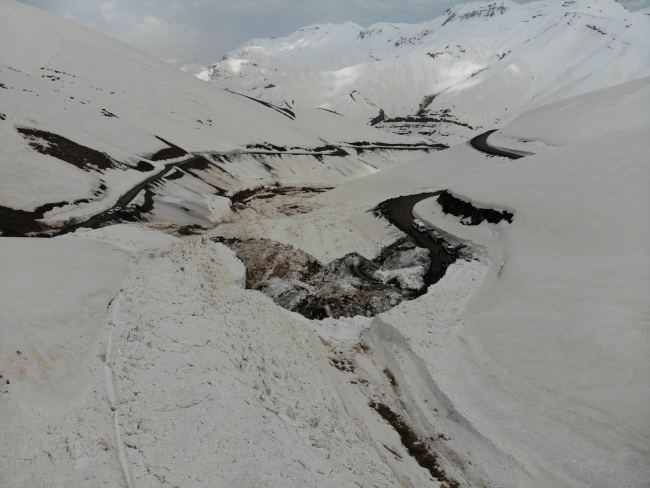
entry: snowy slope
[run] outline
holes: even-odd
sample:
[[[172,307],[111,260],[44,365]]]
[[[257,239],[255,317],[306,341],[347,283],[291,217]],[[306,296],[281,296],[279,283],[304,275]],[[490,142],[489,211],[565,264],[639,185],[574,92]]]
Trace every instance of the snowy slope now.
[[[314,322],[313,328],[338,355],[347,340],[356,345],[360,331],[371,352],[352,352],[356,373],[339,373],[338,398],[331,389],[337,377],[316,367],[324,352],[296,322],[286,334],[287,320],[272,302],[251,291],[224,289],[231,279],[221,277],[210,240],[143,254],[125,288],[117,329],[122,356],[114,360],[124,403],[120,406],[121,428],[127,433],[134,473],[147,484],[159,472],[176,481],[195,472],[218,485],[243,479],[274,484],[275,469],[287,475],[278,485],[334,486],[349,479],[339,464],[352,455],[357,462],[351,473],[367,481],[378,468],[366,446],[345,435],[326,436],[329,427],[356,433],[340,409],[341,404],[402,485],[427,486],[396,438],[383,431],[364,395],[376,395],[402,413],[424,435],[434,438],[448,471],[465,486],[553,487],[557,486],[600,487],[643,484],[650,473],[646,408],[650,396],[647,327],[648,264],[647,179],[649,168],[648,125],[602,128],[602,105],[589,116],[587,106],[580,119],[598,138],[560,144],[555,150],[515,161],[488,157],[465,144],[412,163],[349,182],[316,198],[321,207],[300,217],[226,224],[213,233],[243,238],[273,238],[328,260],[356,251],[372,257],[396,232],[368,211],[387,198],[416,191],[448,189],[478,205],[514,211],[513,224],[466,226],[429,199],[416,208],[420,216],[462,239],[472,242],[480,261],[456,262],[442,280],[416,301],[405,302],[362,327],[353,322]],[[560,118],[576,101],[568,99],[529,121],[528,130],[544,135],[553,131],[546,123]],[[608,94],[614,112],[629,108],[627,94],[636,92],[629,84],[613,88]],[[204,442],[187,442],[185,431],[206,433],[220,440],[213,458]],[[385,367],[396,377],[398,402],[379,384]],[[154,437],[182,447],[187,455],[180,461],[155,442]],[[180,311],[160,307],[160,294],[179,297]],[[316,382],[327,396],[328,409],[320,407],[325,400],[308,386]],[[212,347],[218,347],[219,366],[212,370]],[[158,285],[143,289],[142,279]],[[370,379],[369,393],[359,384]],[[271,445],[288,454],[279,458]],[[179,331],[177,323],[184,318],[187,326]],[[386,486],[394,480],[382,474]],[[331,457],[319,456],[314,447]]]
[[[631,61],[638,44],[621,55],[621,77],[608,79],[607,47],[596,43],[594,59],[603,69],[551,70],[555,53],[548,54],[548,91],[507,111],[519,116],[488,139],[490,143],[538,153],[518,160],[487,156],[464,143],[401,165],[422,142],[382,132],[321,108],[299,108],[289,114],[206,84],[114,41],[12,1],[0,0],[0,47],[16,41],[16,50],[0,49],[0,209],[90,196],[102,203],[156,170],[138,170],[141,161],[160,168],[150,155],[169,146],[154,135],[204,157],[170,173],[135,199],[153,201],[151,213],[161,220],[213,224],[229,216],[232,192],[261,184],[339,185],[309,201],[285,199],[276,205],[292,210],[274,213],[271,191],[205,236],[176,238],[140,224],[113,225],[53,239],[0,239],[0,486],[282,486],[410,486],[440,488],[445,476],[463,486],[502,486],[511,488],[645,486],[650,478],[650,368],[648,340],[650,136],[647,68]],[[314,321],[282,309],[261,292],[243,288],[246,272],[231,251],[209,237],[270,238],[328,262],[354,252],[371,259],[404,235],[373,211],[378,203],[399,195],[445,189],[478,206],[505,209],[515,214],[512,223],[467,225],[430,198],[417,204],[414,214],[471,245],[475,259],[457,260],[427,293],[375,317]],[[450,9],[438,30],[454,25],[463,36],[482,29],[499,39],[502,19],[515,12],[571,9],[572,29],[588,18],[616,23],[625,12],[616,3],[477,4]],[[522,57],[494,78],[448,95],[477,113],[448,112],[457,123],[502,108],[467,101],[513,81],[504,94],[520,98]],[[24,128],[50,131],[111,157],[115,167],[82,169],[34,150],[57,145]],[[332,55],[313,67],[327,73],[358,58]],[[418,450],[435,454],[423,463],[404,442],[416,435]],[[383,31],[363,35],[405,34],[409,26],[384,24]],[[417,49],[420,42],[416,32],[393,49]],[[538,72],[520,102],[547,81]],[[375,103],[352,91],[339,99],[363,100],[355,110]],[[403,422],[399,428],[376,408],[379,402]],[[601,35],[589,27],[582,49]],[[341,33],[341,52],[356,39]],[[295,75],[306,76],[295,57]]]
[[[613,132],[634,128],[650,124],[650,77],[645,77],[640,79],[551,103],[532,110],[523,114],[506,127],[489,136],[489,144],[493,146],[535,153],[554,147],[561,146],[607,135]]]
[[[514,161],[486,157],[465,144],[396,170],[389,170],[342,186],[318,198],[336,204],[377,200],[417,190],[446,189],[480,207],[507,209],[515,214],[512,224],[464,226],[457,217],[444,214],[435,199],[422,201],[413,214],[473,244],[478,251],[487,253],[488,269],[479,277],[468,272],[467,264],[456,263],[446,279],[456,281],[458,294],[470,288],[480,279],[480,288],[452,319],[445,315],[453,295],[436,284],[423,301],[400,311],[401,306],[380,317],[402,333],[415,353],[424,359],[434,380],[479,431],[519,462],[532,477],[532,486],[589,486],[644,485],[650,472],[649,453],[650,426],[646,407],[650,398],[647,324],[650,283],[648,278],[650,229],[647,214],[650,179],[650,124],[632,123],[630,127],[603,123],[604,114],[623,114],[637,102],[647,102],[647,96],[634,97],[646,83],[642,80],[557,103],[530,112],[502,132],[530,136],[555,145],[555,149]],[[553,124],[569,114],[581,125],[562,139]]]
[[[182,241],[139,226],[123,225],[72,234],[70,238],[98,240],[98,245],[65,239],[39,239],[39,245],[0,249],[5,259],[21,256],[3,283],[11,321],[21,320],[21,330],[1,326],[4,386],[2,423],[12,443],[0,446],[9,487],[53,479],[54,486],[93,487],[99,478],[114,486],[157,486],[161,480],[180,486],[343,486],[350,484],[385,486],[441,486],[412,457],[393,428],[368,405],[370,398],[388,404],[437,450],[442,468],[462,486],[553,487],[643,486],[649,475],[647,404],[650,395],[647,326],[649,230],[646,214],[650,154],[648,126],[603,129],[600,120],[585,113],[582,120],[599,136],[516,161],[488,157],[465,144],[343,185],[316,198],[320,207],[296,217],[227,224],[212,231],[242,238],[265,237],[283,241],[327,261],[356,250],[370,257],[401,234],[368,211],[384,199],[411,192],[446,188],[477,204],[514,211],[513,224],[466,226],[430,199],[415,208],[421,217],[474,245],[478,261],[458,261],[427,294],[370,320],[310,321],[283,310],[257,291],[241,289],[241,272],[223,247],[201,236]],[[566,112],[570,99],[526,126],[533,133],[551,133],[545,122]],[[68,334],[67,320],[79,321],[87,342],[42,333],[43,325]],[[72,374],[88,387],[59,396],[49,385],[69,385],[69,378],[59,376],[79,363]],[[115,246],[137,253],[125,281],[117,284],[127,262]],[[625,100],[631,86],[622,85],[607,97],[616,105]],[[26,305],[50,299],[46,313],[35,307],[10,308],[17,299]],[[42,282],[38,289],[16,289],[15,278]],[[57,288],[69,290],[64,300],[51,306]],[[113,267],[98,280],[88,277],[106,264]],[[37,261],[40,275],[22,273]],[[337,367],[343,358],[355,367],[350,370]],[[65,267],[52,266],[51,255]]]
[[[303,153],[320,152],[325,145],[318,124],[308,127],[296,120],[294,114],[203,83],[195,78],[141,52],[64,19],[11,0],[1,0],[0,5],[0,86],[0,206],[10,209],[9,218],[45,218],[53,225],[105,209],[114,203],[121,194],[163,167],[164,160],[152,161],[152,154],[169,147],[166,141],[189,152],[214,153],[245,152],[252,146],[263,144],[300,149]],[[352,142],[371,139],[378,142],[413,144],[419,141],[386,135],[378,129],[369,134],[368,128],[349,121],[345,137],[339,131],[340,139]],[[46,152],[54,146],[62,150],[65,145],[69,158]],[[365,174],[363,163],[351,161],[357,176]],[[326,125],[341,117],[320,120]],[[88,163],[88,158],[98,158],[103,161]],[[251,181],[241,181],[239,186],[246,186]],[[28,214],[17,213],[10,210],[22,210]]]
[[[280,105],[295,108],[324,107],[395,132],[422,134],[442,143],[459,142],[478,130],[502,126],[517,115],[535,106],[634,79],[648,73],[650,18],[644,10],[631,13],[613,0],[537,1],[520,5],[508,0],[496,2],[478,2],[453,7],[434,20],[413,25],[380,23],[365,28],[350,22],[338,25],[311,25],[283,38],[253,40],[229,53],[198,77]]]
[[[215,232],[238,238],[273,238],[328,261],[354,251],[373,258],[379,243],[395,238],[382,222],[372,218],[368,211],[385,199],[409,193],[447,189],[478,206],[505,209],[514,213],[513,224],[466,226],[456,217],[444,214],[435,199],[416,206],[417,215],[472,245],[480,262],[456,262],[444,278],[417,301],[404,303],[379,317],[363,337],[378,348],[385,343],[383,359],[395,374],[409,418],[426,433],[443,433],[452,439],[443,444],[454,453],[463,453],[460,462],[469,486],[525,486],[644,486],[650,473],[650,429],[646,406],[650,400],[650,364],[648,360],[649,228],[647,213],[650,182],[650,125],[646,120],[647,80],[638,80],[540,107],[502,129],[504,134],[521,134],[553,148],[517,161],[483,155],[466,143],[406,165],[347,183],[316,198],[321,207],[305,217],[220,226]],[[424,361],[433,381],[472,427],[466,429],[451,425],[427,395],[427,378],[411,354]],[[469,442],[467,437],[474,428],[482,438]]]
[[[105,318],[111,302],[128,273],[130,258],[127,253],[107,243],[46,239],[11,238],[3,237],[0,241],[0,354],[2,358],[0,386],[2,397],[0,404],[1,457],[0,486],[42,486],[123,486],[123,475],[116,449],[112,449],[115,427],[107,396],[104,365],[100,358],[106,355],[110,325]]]

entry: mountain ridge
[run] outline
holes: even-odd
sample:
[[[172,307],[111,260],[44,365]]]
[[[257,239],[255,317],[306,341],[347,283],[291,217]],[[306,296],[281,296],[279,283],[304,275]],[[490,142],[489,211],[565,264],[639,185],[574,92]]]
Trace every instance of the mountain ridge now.
[[[478,2],[452,7],[433,20],[416,24],[376,23],[366,28],[351,22],[340,24],[314,24],[300,29],[285,37],[270,39],[255,39],[232,51],[197,76],[202,79],[278,105],[296,108],[324,108],[344,114],[364,123],[382,121],[378,127],[392,132],[428,137],[435,142],[450,145],[467,140],[475,131],[496,128],[535,106],[613,85],[649,74],[647,33],[650,29],[650,19],[642,11],[631,13],[613,0],[536,1],[524,5],[509,1]],[[390,122],[396,118],[424,116],[438,121],[448,118],[454,122],[436,122],[429,120]]]

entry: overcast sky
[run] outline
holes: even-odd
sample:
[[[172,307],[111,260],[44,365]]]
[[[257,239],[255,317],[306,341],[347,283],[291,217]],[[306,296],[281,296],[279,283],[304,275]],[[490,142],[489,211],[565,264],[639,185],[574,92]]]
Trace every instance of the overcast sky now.
[[[450,6],[468,1],[456,0],[19,0],[25,3],[49,11],[96,30],[174,64],[197,62],[208,64],[218,60],[227,52],[256,37],[285,36],[303,26],[315,23],[337,23],[352,21],[364,26],[380,21],[416,23],[433,19]],[[618,0],[631,11],[650,5],[650,0]]]

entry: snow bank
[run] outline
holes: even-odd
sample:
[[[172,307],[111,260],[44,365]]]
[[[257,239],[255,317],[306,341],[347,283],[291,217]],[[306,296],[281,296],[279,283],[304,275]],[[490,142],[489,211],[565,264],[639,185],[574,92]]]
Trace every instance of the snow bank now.
[[[215,246],[215,250],[218,257],[234,277],[234,285],[242,289],[246,289],[246,273],[247,271],[245,265],[236,256],[235,252],[224,245],[217,243]]]
[[[232,215],[231,202],[229,198],[216,195],[211,195],[205,199],[210,213],[210,221],[214,223],[219,223],[228,219]]]
[[[57,239],[26,239],[0,238],[0,359],[2,400],[0,404],[0,430],[2,434],[0,483],[4,486],[32,486],[44,483],[88,488],[105,483],[109,486],[122,486],[123,476],[115,448],[113,416],[106,398],[103,364],[110,327],[108,312],[110,305],[127,273],[130,260],[128,254],[106,243]]]

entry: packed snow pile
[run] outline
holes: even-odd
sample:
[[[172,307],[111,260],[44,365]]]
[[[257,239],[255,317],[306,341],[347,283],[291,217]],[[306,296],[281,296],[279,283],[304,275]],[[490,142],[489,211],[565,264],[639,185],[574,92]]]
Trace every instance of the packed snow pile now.
[[[630,12],[614,0],[582,0],[523,3],[503,0],[478,2],[454,6],[433,20],[416,24],[378,23],[366,28],[350,22],[338,25],[317,24],[303,28],[286,37],[253,40],[230,52],[197,76],[235,91],[291,109],[320,108],[331,110],[394,133],[420,135],[439,143],[453,145],[481,131],[501,127],[518,115],[540,105],[629,81],[650,74],[648,33],[650,20],[646,10]]]

